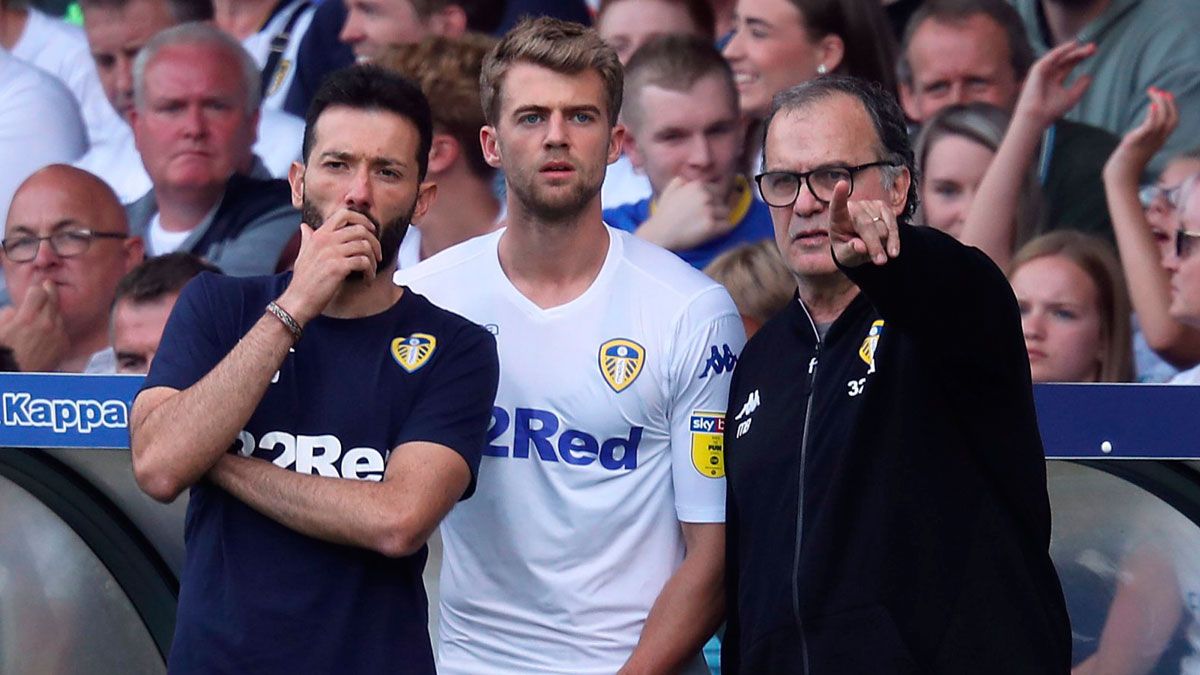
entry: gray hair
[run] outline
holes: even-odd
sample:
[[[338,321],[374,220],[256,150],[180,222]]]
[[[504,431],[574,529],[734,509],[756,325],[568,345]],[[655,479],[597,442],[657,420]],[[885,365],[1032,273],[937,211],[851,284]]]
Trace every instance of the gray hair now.
[[[885,91],[878,83],[850,76],[828,75],[807,81],[778,93],[774,98],[770,111],[763,125],[763,161],[766,166],[766,132],[778,115],[806,109],[818,102],[827,100],[839,94],[856,99],[865,109],[876,133],[875,150],[881,161],[892,162],[895,166],[881,166],[881,175],[885,189],[891,189],[907,168],[910,176],[905,209],[897,219],[908,224],[916,210],[919,199],[918,190],[919,172],[910,143],[904,116],[893,95]]]
[[[259,66],[237,40],[209,23],[191,22],[178,25],[160,32],[150,39],[137,55],[133,67],[135,107],[140,110],[145,107],[145,73],[149,65],[164,48],[182,45],[197,45],[210,46],[224,51],[227,56],[237,60],[240,66],[242,85],[247,115],[252,114],[259,109],[261,101],[261,77]]]

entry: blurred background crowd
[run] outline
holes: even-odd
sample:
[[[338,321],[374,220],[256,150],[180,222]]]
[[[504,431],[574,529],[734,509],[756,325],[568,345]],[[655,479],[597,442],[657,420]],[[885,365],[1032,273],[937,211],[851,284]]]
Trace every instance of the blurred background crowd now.
[[[325,74],[356,61],[374,61],[416,80],[431,99],[437,125],[429,169],[442,197],[404,241],[399,264],[407,266],[504,224],[503,180],[483,159],[477,136],[483,121],[477,83],[481,60],[495,39],[523,16],[545,13],[594,25],[625,65],[625,153],[608,171],[601,197],[607,222],[669,249],[729,287],[751,332],[794,296],[794,283],[774,252],[772,220],[752,178],[761,168],[761,120],[776,92],[831,72],[864,78],[895,94],[909,118],[920,165],[920,221],[985,250],[1009,275],[1021,307],[1034,381],[1200,382],[1200,277],[1190,256],[1200,219],[1200,4],[1191,0],[312,0],[0,0],[0,154],[0,210],[5,217],[0,345],[8,367],[28,371],[103,372],[145,370],[174,297],[193,273],[208,266],[239,276],[287,270],[298,249],[297,213],[284,177],[301,154],[307,101]]]
[[[796,283],[778,256],[771,219],[753,177],[761,171],[762,122],[774,95],[800,82],[835,73],[866,79],[896,96],[908,118],[920,169],[918,221],[984,250],[1008,275],[1020,307],[1034,382],[1200,382],[1200,0],[78,0],[0,0],[0,203],[3,226],[0,287],[0,370],[145,373],[181,287],[203,269],[248,276],[287,270],[297,253],[300,218],[285,178],[304,150],[305,110],[323,75],[356,61],[373,61],[417,81],[432,104],[435,132],[427,170],[440,196],[400,245],[401,268],[505,223],[504,178],[485,162],[479,145],[481,62],[495,39],[524,16],[546,14],[594,25],[625,65],[624,155],[608,169],[601,198],[606,222],[671,250],[728,287],[750,334],[795,297]],[[1148,672],[1178,621],[1144,639],[1140,660],[1110,672]],[[1181,574],[1166,604],[1178,608],[1179,588],[1195,588],[1191,575]],[[1164,578],[1153,556],[1131,557],[1151,571],[1140,578]],[[1134,614],[1154,598],[1148,591],[1128,603]]]
[[[0,0],[0,182],[0,212],[5,214],[0,296],[0,356],[10,370],[78,372],[145,371],[179,288],[201,268],[239,276],[287,270],[298,249],[297,213],[284,177],[302,153],[305,109],[323,75],[356,61],[374,61],[416,80],[431,99],[437,128],[429,169],[442,197],[402,243],[400,265],[405,267],[504,223],[503,178],[484,161],[477,138],[483,121],[477,84],[481,61],[495,38],[525,15],[547,14],[594,25],[626,65],[624,155],[608,169],[602,195],[606,221],[677,253],[728,286],[751,332],[794,296],[794,283],[775,252],[771,219],[753,178],[761,169],[761,120],[776,92],[831,72],[868,79],[896,96],[909,118],[920,167],[919,221],[984,250],[1009,276],[1021,307],[1034,381],[1197,382],[1200,374],[1200,256],[1190,256],[1200,224],[1200,3],[1188,0],[316,0]]]

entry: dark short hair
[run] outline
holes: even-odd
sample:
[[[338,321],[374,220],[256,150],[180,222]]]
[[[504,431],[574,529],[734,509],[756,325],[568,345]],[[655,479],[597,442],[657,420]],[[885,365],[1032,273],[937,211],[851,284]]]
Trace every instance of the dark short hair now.
[[[135,304],[143,304],[153,302],[173,294],[179,293],[192,278],[205,271],[221,274],[219,268],[191,253],[178,251],[169,254],[148,258],[131,270],[119,281],[115,291],[113,305],[124,299]]]
[[[720,78],[733,111],[738,109],[738,94],[730,66],[711,41],[698,36],[687,34],[670,34],[652,38],[636,50],[626,65],[624,83],[625,121],[638,128],[645,119],[638,94],[645,86],[658,86],[672,91],[687,92],[701,79],[713,74]]]
[[[981,15],[991,19],[1001,27],[1006,35],[1009,48],[1010,64],[1018,81],[1023,80],[1036,58],[1029,41],[1020,14],[1005,0],[926,0],[911,17],[906,26],[899,55],[896,61],[897,81],[906,86],[913,86],[914,73],[907,54],[914,35],[921,25],[930,19],[945,24],[960,24],[975,16]]]
[[[198,21],[208,21],[214,19],[214,12],[212,0],[162,0],[166,5],[176,23],[184,23]],[[86,11],[91,9],[112,10],[122,10],[133,0],[80,0],[81,8]]]
[[[427,170],[432,138],[431,112],[427,99],[418,86],[409,80],[375,65],[354,65],[334,72],[325,78],[312,100],[307,111],[302,150],[303,161],[307,163],[315,140],[316,126],[319,118],[329,107],[346,107],[357,110],[390,112],[409,120],[419,132],[419,145],[417,150],[418,180],[424,180]]]
[[[911,145],[904,115],[894,96],[877,83],[843,75],[830,75],[807,81],[777,94],[763,126],[764,139],[768,129],[778,115],[809,108],[812,104],[840,95],[849,96],[859,101],[869,116],[876,133],[876,151],[882,160],[894,162],[898,167],[884,167],[883,173],[887,180],[895,181],[900,166],[906,168],[911,178],[906,199],[906,208],[899,218],[900,222],[909,223],[918,205],[918,188],[919,172]],[[764,165],[766,157],[766,142],[763,146]]]
[[[623,90],[623,69],[615,51],[603,41],[595,30],[576,23],[548,17],[526,19],[509,31],[485,58],[480,79],[481,99],[483,110],[490,125],[498,124],[502,87],[509,68],[518,63],[526,63],[542,67],[561,74],[572,75],[592,70],[602,78],[607,106],[606,113],[610,127],[615,126],[620,112]]]
[[[669,4],[679,6],[684,12],[701,35],[713,42],[716,38],[716,21],[715,14],[711,0],[661,0]],[[610,7],[626,0],[600,0],[596,17],[596,24],[599,25],[605,13]],[[677,27],[682,31],[682,27]]]

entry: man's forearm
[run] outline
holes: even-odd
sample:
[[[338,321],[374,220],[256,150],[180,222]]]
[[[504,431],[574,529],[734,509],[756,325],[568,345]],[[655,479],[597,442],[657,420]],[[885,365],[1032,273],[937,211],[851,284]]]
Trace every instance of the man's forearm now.
[[[281,468],[269,461],[232,455],[222,456],[206,476],[215,484],[269,518],[302,534],[329,542],[361,547],[392,557],[410,555],[421,548],[438,524],[461,497],[471,482],[471,471],[466,461],[450,448],[435,443],[415,441],[401,445],[391,453],[384,476],[380,482],[308,475]]]
[[[303,474],[281,468],[268,461],[225,454],[213,467],[207,476],[215,484],[266,516],[305,535],[330,542],[361,547],[385,553],[406,554],[405,545],[389,546],[389,533],[396,531],[393,525],[402,515],[385,506],[389,502],[382,493],[392,487],[381,482],[362,481]]]
[[[677,673],[700,649],[721,623],[725,609],[724,585],[724,526],[718,523],[692,527],[711,528],[702,541],[691,544],[683,562],[662,589],[649,614],[637,646],[619,675]]]
[[[273,375],[278,370],[292,343],[291,333],[276,317],[264,315],[218,365],[194,385],[156,402],[142,399],[148,395],[153,399],[155,390],[146,391],[134,405],[131,439],[135,472],[142,487],[156,499],[167,501],[200,479],[227,450],[260,402]]]

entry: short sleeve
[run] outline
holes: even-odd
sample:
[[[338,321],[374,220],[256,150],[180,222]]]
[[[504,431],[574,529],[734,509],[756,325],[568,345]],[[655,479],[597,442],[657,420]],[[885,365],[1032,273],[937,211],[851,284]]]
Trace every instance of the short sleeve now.
[[[672,402],[671,427],[672,471],[677,517],[682,523],[719,523],[725,520],[724,422],[732,373],[745,342],[744,327],[734,304],[723,288],[715,287],[699,295],[685,312],[678,331],[679,336],[672,359]]]
[[[499,367],[496,344],[493,335],[474,325],[462,328],[445,346],[445,350],[434,364],[416,404],[393,442],[393,448],[405,443],[418,441],[435,443],[449,448],[463,457],[471,471],[471,482],[463,496],[467,499],[474,491],[486,433],[490,422],[499,380]]]
[[[142,390],[162,386],[183,390],[195,384],[225,357],[232,346],[221,344],[215,322],[218,318],[213,311],[214,275],[204,271],[186,285],[172,310]]]

